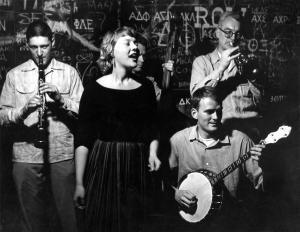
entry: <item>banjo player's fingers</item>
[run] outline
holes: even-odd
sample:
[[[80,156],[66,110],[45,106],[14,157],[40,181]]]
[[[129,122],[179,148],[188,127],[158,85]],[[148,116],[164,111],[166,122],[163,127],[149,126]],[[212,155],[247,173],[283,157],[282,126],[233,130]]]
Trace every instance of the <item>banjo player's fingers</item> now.
[[[194,204],[195,204],[195,200],[194,199],[190,199],[186,197],[183,199],[182,199],[187,206],[190,207]]]
[[[192,192],[188,191],[187,191],[185,195],[187,199],[191,201],[197,199],[196,197]]]
[[[254,156],[260,156],[262,152],[261,150],[251,150],[251,155]]]
[[[251,155],[252,159],[259,161],[259,157],[257,156],[252,155],[252,157]]]
[[[188,208],[189,208],[189,204],[182,199],[181,200],[180,202],[181,206]]]

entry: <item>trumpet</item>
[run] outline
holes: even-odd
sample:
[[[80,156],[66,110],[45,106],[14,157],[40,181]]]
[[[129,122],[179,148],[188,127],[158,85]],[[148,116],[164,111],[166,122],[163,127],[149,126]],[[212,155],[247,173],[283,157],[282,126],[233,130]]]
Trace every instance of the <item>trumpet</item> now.
[[[247,79],[251,80],[256,79],[259,72],[258,62],[255,56],[247,53],[246,51],[243,51],[239,49],[238,50],[237,52],[240,52],[240,55],[234,59],[236,65],[238,70],[238,72],[241,76],[243,74],[247,76]],[[230,42],[231,47],[236,46],[233,42]]]
[[[45,82],[45,75],[43,62],[43,58],[42,56],[38,56],[38,71],[39,75],[38,80],[38,93],[41,99],[41,105],[38,109],[38,115],[37,134],[37,138],[35,144],[36,147],[43,148],[47,143],[46,134],[45,117],[44,119],[45,109],[45,94],[43,94],[40,92],[40,88],[41,84]]]

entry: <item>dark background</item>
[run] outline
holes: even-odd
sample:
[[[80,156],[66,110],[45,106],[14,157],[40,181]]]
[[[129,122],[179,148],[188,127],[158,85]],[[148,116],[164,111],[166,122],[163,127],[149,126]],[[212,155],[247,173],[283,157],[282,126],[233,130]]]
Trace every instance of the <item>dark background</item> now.
[[[148,57],[146,64],[148,74],[155,77],[159,85],[161,85],[161,65],[164,61],[170,33],[176,31],[175,44],[171,58],[175,61],[175,72],[172,78],[169,99],[171,103],[163,107],[164,116],[170,119],[165,125],[165,140],[170,134],[191,123],[186,115],[189,104],[189,85],[192,62],[195,57],[210,52],[216,44],[214,32],[220,14],[226,10],[237,10],[242,14],[244,38],[241,47],[257,59],[260,72],[257,78],[265,87],[265,102],[263,110],[264,120],[264,134],[275,130],[283,123],[287,123],[294,127],[289,138],[267,149],[262,164],[265,174],[265,183],[266,195],[260,201],[263,210],[259,210],[261,219],[261,231],[297,231],[300,227],[299,217],[300,199],[299,136],[299,96],[298,98],[300,55],[300,2],[296,0],[159,0],[142,0],[0,0],[0,89],[4,81],[6,74],[10,69],[23,62],[29,57],[25,42],[25,30],[32,21],[41,18],[49,21],[52,29],[55,33],[55,46],[53,53],[55,58],[75,66],[84,82],[91,79],[96,68],[95,63],[99,56],[97,49],[105,32],[123,25],[133,26],[139,33],[149,37]],[[9,133],[1,128],[0,138],[1,160],[1,189],[2,223],[8,231],[18,231],[19,211],[14,194],[14,189],[10,173],[11,169],[9,146]],[[163,161],[167,155],[162,154]]]

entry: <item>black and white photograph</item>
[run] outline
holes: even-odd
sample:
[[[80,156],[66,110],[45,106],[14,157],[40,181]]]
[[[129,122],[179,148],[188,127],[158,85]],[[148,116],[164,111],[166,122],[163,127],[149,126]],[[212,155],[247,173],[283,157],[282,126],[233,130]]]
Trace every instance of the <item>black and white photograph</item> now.
[[[296,0],[0,0],[0,232],[200,232],[300,232],[300,97],[300,2]]]

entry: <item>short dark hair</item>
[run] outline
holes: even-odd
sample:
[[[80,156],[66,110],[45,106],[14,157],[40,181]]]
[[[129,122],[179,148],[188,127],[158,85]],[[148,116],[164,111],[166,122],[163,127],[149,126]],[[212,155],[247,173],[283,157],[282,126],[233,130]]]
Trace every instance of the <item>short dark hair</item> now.
[[[235,19],[236,21],[241,22],[241,18],[240,14],[234,11],[226,11],[222,14],[221,14],[218,22],[218,26],[221,27],[223,23],[226,19],[230,17],[231,18]]]
[[[219,103],[221,102],[219,97],[217,93],[217,89],[213,87],[209,86],[204,86],[204,87],[197,89],[192,95],[192,97],[190,101],[192,108],[198,109],[199,108],[199,104],[201,100],[201,99],[206,98],[211,98],[215,100]]]
[[[142,44],[146,49],[149,45],[149,39],[147,38],[148,37],[140,33],[136,33],[136,42]]]
[[[53,35],[51,29],[47,23],[41,20],[37,20],[33,22],[29,24],[29,25],[26,32],[26,38],[28,43],[30,39],[31,38],[35,36],[39,36],[48,37],[49,40],[52,41]]]

